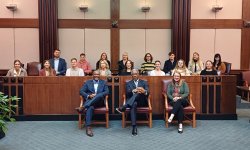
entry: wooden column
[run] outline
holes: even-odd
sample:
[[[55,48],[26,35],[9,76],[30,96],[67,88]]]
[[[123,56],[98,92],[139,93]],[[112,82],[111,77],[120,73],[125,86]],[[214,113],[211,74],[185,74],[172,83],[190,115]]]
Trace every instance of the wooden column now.
[[[191,0],[173,0],[172,3],[172,49],[175,54],[177,59],[183,59],[187,62],[186,63],[189,61],[190,45],[190,28]]]
[[[44,60],[49,59],[53,57],[53,50],[57,48],[58,48],[58,20],[57,22],[58,14],[58,1],[56,0],[40,0],[38,1],[39,13],[39,35],[40,61],[43,62]]]
[[[250,58],[249,60],[250,56],[250,27],[248,27],[248,28],[244,26],[242,29],[242,35],[241,42],[242,40],[241,47],[241,69],[250,69]],[[243,21],[248,21],[249,23],[250,19],[250,0],[243,0],[242,2],[243,8],[242,13],[243,11],[243,15],[242,17]]]
[[[120,9],[120,0],[111,0],[111,27],[112,25],[111,32],[111,68],[112,70],[116,70],[118,69],[118,65],[117,64],[119,60],[119,58],[120,52],[119,54],[120,48],[120,38],[119,23],[120,13],[119,15]],[[116,23],[116,20],[118,24],[114,24]]]

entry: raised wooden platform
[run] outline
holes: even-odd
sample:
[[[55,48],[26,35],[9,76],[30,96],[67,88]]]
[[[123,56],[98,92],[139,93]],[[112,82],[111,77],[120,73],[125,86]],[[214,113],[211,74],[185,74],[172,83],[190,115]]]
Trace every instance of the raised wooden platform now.
[[[16,111],[18,116],[26,117],[24,116],[47,115],[76,115],[75,107],[79,106],[79,90],[84,82],[84,81],[93,78],[89,76],[87,77],[26,77],[22,78],[4,77],[0,77],[0,90],[9,95],[16,95],[22,98],[22,100],[18,102],[19,107]],[[220,116],[236,116],[236,76],[232,76],[192,76],[184,77],[190,88],[190,92],[193,96],[193,100],[198,116],[217,116],[221,118]],[[114,109],[122,104],[122,95],[125,89],[125,80],[131,79],[130,75],[125,77],[117,76],[113,76],[106,79],[110,90],[109,101],[110,115],[117,115]],[[161,116],[163,113],[164,103],[161,92],[161,81],[164,79],[171,79],[173,78],[168,76],[160,77],[141,76],[142,79],[146,79],[149,83],[150,92],[152,97],[152,107],[154,116]]]

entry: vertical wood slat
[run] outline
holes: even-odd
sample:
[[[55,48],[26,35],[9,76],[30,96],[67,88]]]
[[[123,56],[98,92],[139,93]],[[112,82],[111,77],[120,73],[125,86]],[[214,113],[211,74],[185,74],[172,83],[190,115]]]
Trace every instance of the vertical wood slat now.
[[[118,69],[118,65],[117,62],[119,61],[119,57],[120,53],[119,54],[120,48],[120,32],[119,27],[116,28],[111,28],[111,68],[112,70],[116,70]],[[111,0],[111,24],[114,21],[118,21],[118,26],[119,26],[119,22],[120,16],[119,11],[120,13],[120,0]]]
[[[249,43],[250,39],[250,28],[244,28],[242,29],[241,46],[241,69],[250,69],[250,41]],[[245,21],[250,21],[250,0],[243,0],[242,2],[243,8],[242,7],[243,11],[242,9],[243,14],[242,19]]]
[[[187,63],[189,61],[190,45],[190,24],[191,4],[191,0],[173,0],[172,3],[172,49],[173,51],[176,55],[177,59],[183,58]]]
[[[47,59],[49,59],[53,57],[53,51],[58,48],[58,20],[57,22],[58,16],[58,1],[56,0],[40,0],[38,1],[39,19],[39,45],[40,57],[40,61],[42,62]]]

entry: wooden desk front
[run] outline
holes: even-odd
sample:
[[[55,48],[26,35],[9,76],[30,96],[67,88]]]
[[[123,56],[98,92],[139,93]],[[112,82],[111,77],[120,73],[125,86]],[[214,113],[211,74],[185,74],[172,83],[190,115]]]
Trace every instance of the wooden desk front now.
[[[19,79],[16,84],[23,86],[23,115],[34,115],[63,114],[67,115],[76,114],[74,108],[79,106],[79,90],[84,82],[93,77],[23,77],[23,83],[19,83]],[[236,76],[210,76],[205,77],[199,76],[187,76],[189,77],[184,77],[190,88],[190,92],[193,96],[193,101],[197,111],[197,114],[212,114],[216,115],[227,114],[236,114]],[[112,76],[107,79],[110,91],[109,99],[110,109],[110,114],[115,114],[115,108],[122,104],[122,95],[125,90],[125,80],[131,79],[130,75],[123,77],[119,76]],[[168,76],[160,77],[141,76],[142,79],[146,79],[149,83],[150,92],[152,97],[153,114],[162,115],[164,111],[164,103],[161,92],[162,90],[162,85],[161,81],[164,79],[171,79],[173,78]],[[6,79],[8,77],[1,77],[3,89],[8,89],[8,87],[13,85],[13,83],[9,83]]]

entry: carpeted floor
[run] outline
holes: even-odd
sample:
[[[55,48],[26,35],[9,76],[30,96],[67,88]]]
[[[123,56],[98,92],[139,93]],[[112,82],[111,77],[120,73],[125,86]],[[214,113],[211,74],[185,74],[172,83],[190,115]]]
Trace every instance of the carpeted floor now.
[[[177,134],[177,126],[172,125],[168,128],[165,128],[163,120],[157,120],[153,121],[153,128],[149,128],[146,126],[139,126],[138,129],[139,135],[135,137],[131,137],[131,127],[121,128],[121,121],[110,121],[110,128],[107,129],[102,126],[94,127],[94,137],[90,138],[85,135],[85,130],[79,130],[76,121],[32,121],[9,123],[9,130],[5,138],[0,140],[0,150],[81,150],[116,150],[168,150],[166,149],[172,150],[176,149],[180,150],[192,150],[196,149],[203,150],[250,150],[250,125],[249,121],[250,117],[250,109],[238,109],[237,113],[240,119],[236,120],[197,120],[197,128],[192,128],[191,126],[185,125],[183,134]]]

